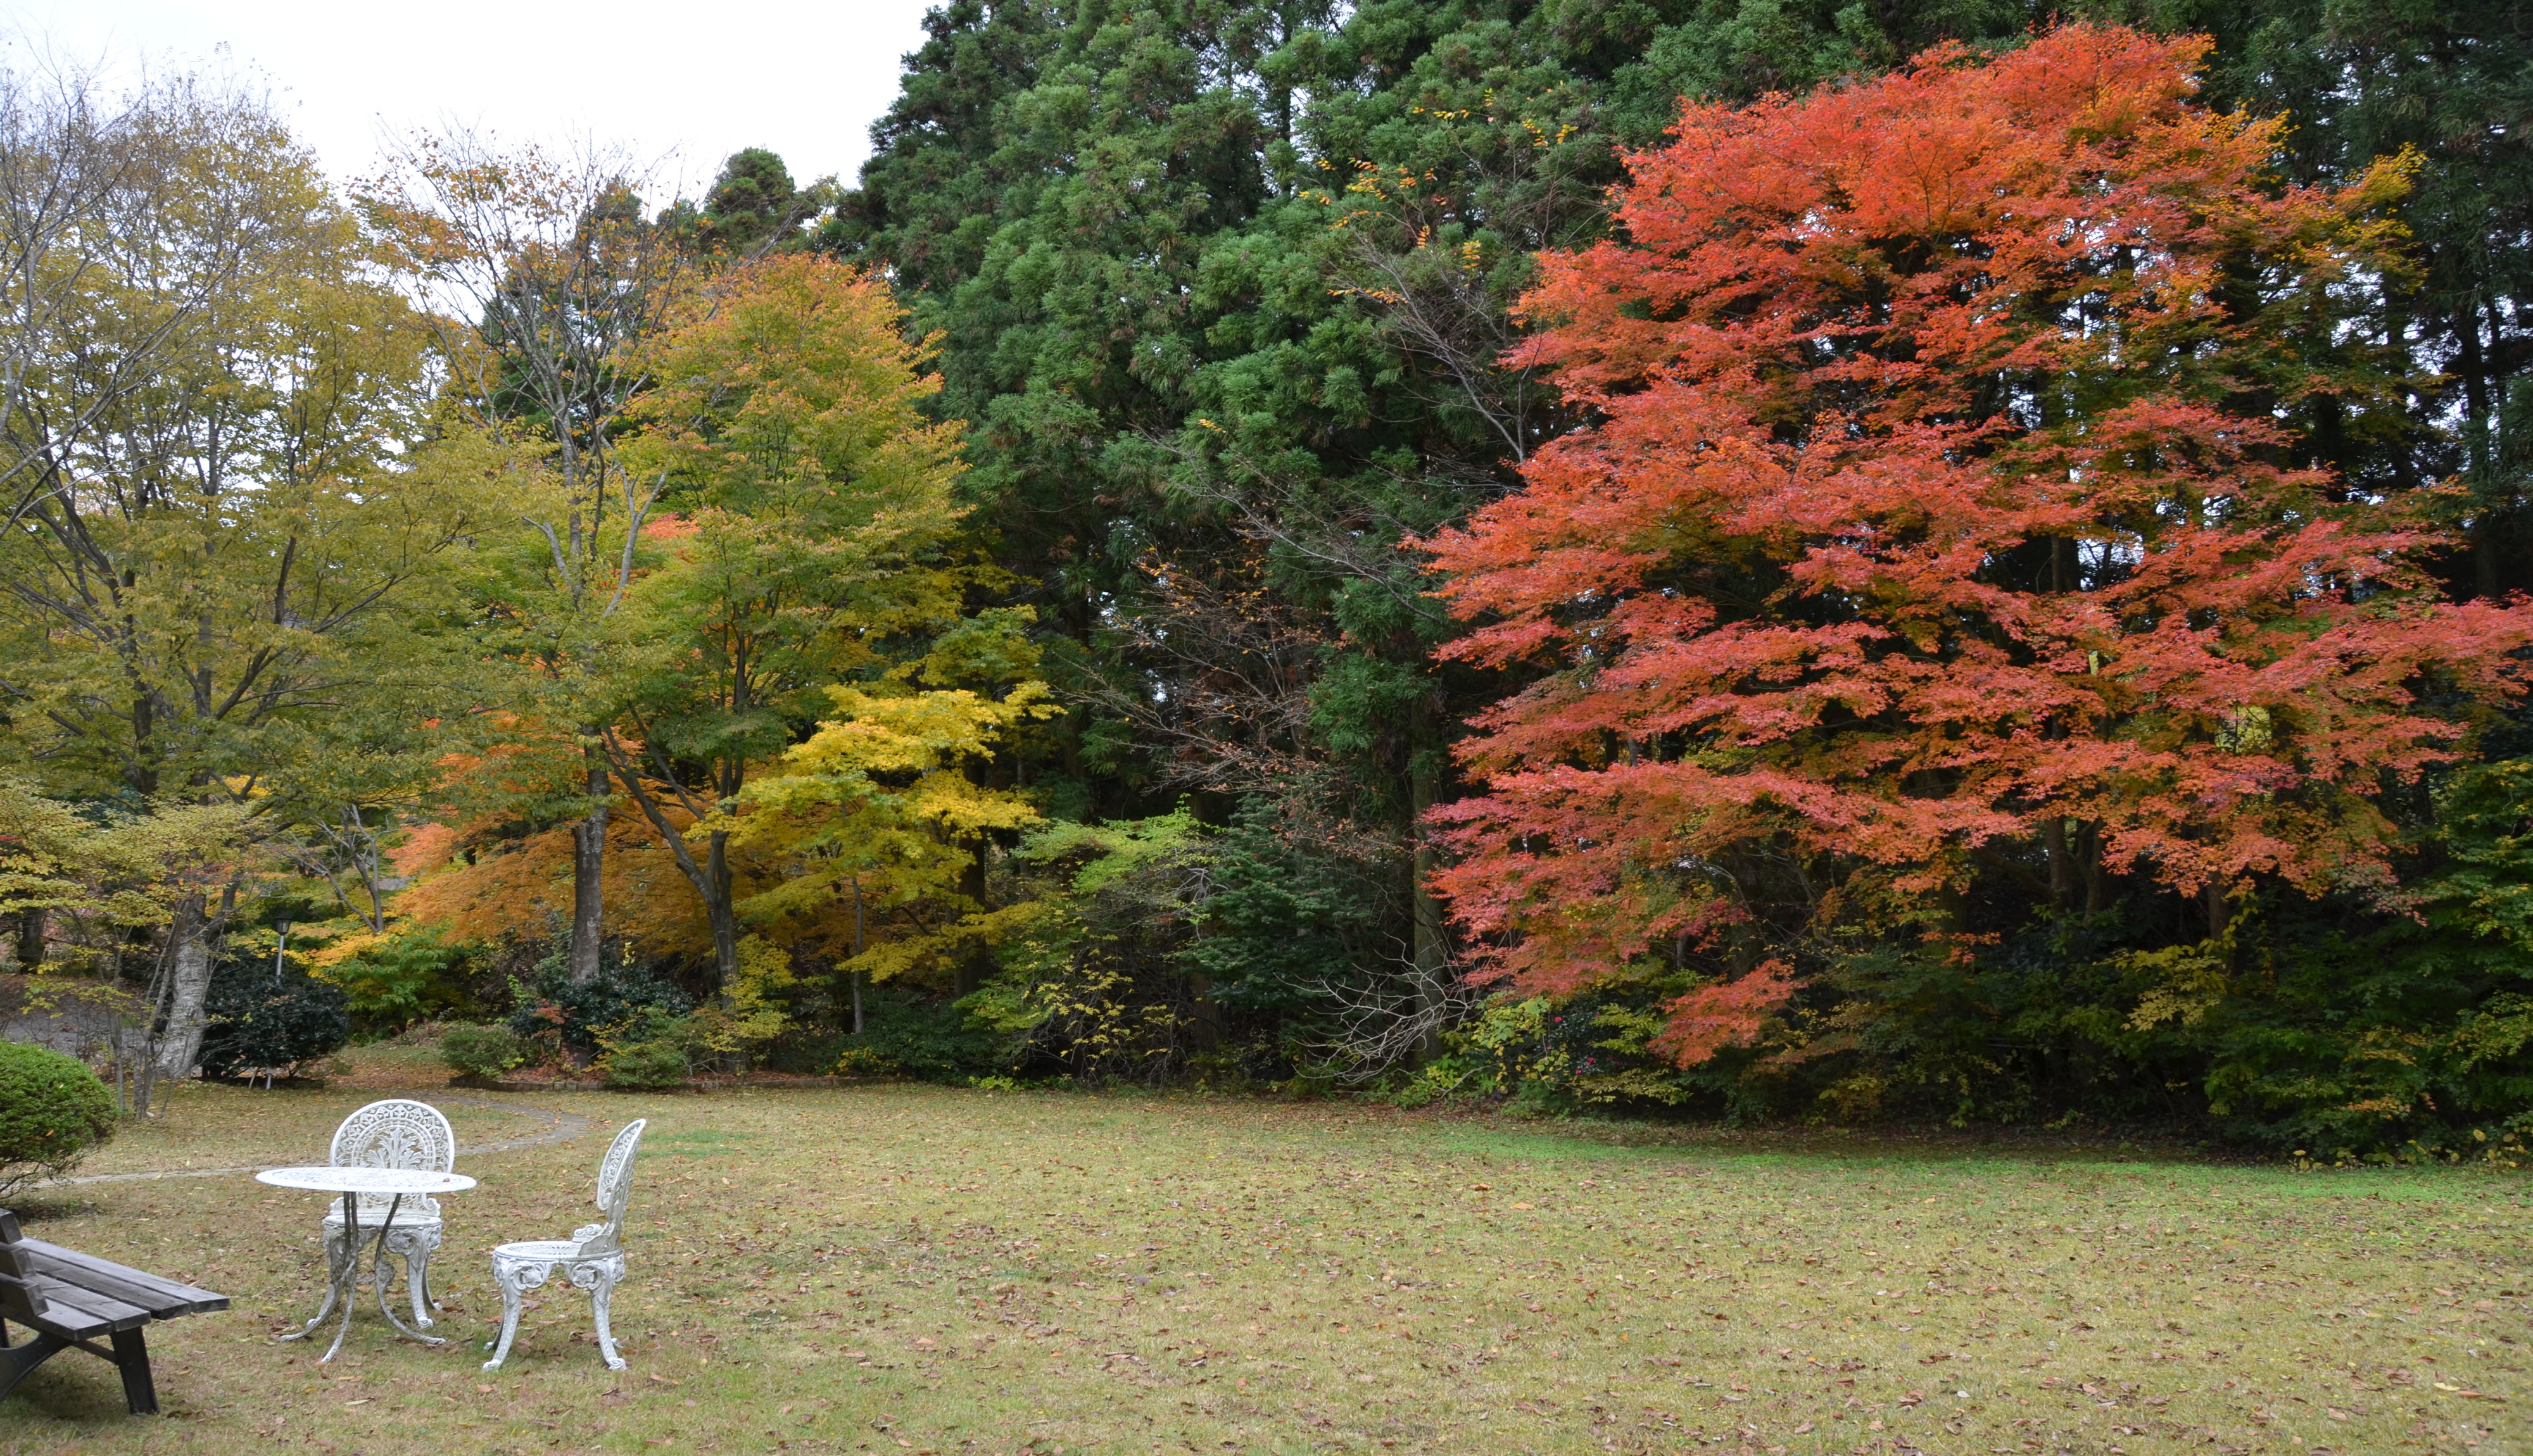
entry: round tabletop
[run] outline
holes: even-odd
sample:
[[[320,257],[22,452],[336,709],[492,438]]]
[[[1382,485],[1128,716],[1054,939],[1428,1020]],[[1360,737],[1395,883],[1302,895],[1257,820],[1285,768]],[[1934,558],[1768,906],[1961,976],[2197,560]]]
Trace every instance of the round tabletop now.
[[[477,1186],[475,1178],[451,1173],[358,1166],[299,1166],[265,1170],[255,1175],[257,1181],[275,1187],[341,1194],[421,1195],[460,1192]]]

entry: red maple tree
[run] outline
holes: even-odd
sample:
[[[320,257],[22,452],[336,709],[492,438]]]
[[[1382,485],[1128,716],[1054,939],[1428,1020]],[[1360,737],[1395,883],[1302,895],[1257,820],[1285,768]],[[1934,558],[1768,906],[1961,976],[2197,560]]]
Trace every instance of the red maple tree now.
[[[2376,804],[2387,786],[2458,752],[2471,725],[2448,706],[2515,693],[2533,617],[2524,603],[2445,603],[2419,563],[2446,541],[2435,492],[2361,489],[2309,462],[2302,423],[2324,408],[2347,430],[2398,428],[2401,409],[2369,281],[2403,265],[2385,208],[2406,172],[2391,160],[2342,190],[2281,188],[2268,173],[2283,126],[2193,102],[2202,40],[2072,25],[1990,61],[1945,47],[1881,80],[1738,108],[1688,103],[1668,145],[1631,158],[1616,242],[1545,259],[1519,362],[1544,366],[1600,423],[1535,453],[1522,491],[1428,542],[1455,612],[1481,623],[1449,655],[1546,673],[1481,717],[1463,758],[1486,791],[1437,815],[1457,862],[1437,881],[1497,975],[1529,992],[1568,993],[1679,945],[1739,946],[1711,982],[1674,1006],[1670,1048],[1685,1063],[1749,1037],[1797,986],[1802,966],[1744,933],[1753,865],[1806,885],[1815,913],[1886,916],[1951,934],[1957,894],[1983,861],[2012,860],[2067,907],[2109,876],[2148,873],[2180,892],[2220,896],[2262,880],[2388,891],[2395,831]]]

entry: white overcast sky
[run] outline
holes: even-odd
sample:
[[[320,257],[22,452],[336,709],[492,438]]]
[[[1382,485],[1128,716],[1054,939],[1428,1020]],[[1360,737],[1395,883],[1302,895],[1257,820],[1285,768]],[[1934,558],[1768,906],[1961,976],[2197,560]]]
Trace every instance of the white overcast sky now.
[[[896,95],[900,57],[921,42],[920,19],[932,0],[779,0],[586,3],[546,0],[0,0],[0,29],[38,36],[59,53],[129,75],[145,59],[152,71],[206,69],[259,78],[338,181],[374,170],[382,128],[397,131],[454,121],[492,132],[506,142],[622,144],[643,159],[675,156],[666,173],[697,194],[730,151],[756,145],[779,151],[799,183],[831,172],[850,184],[868,150],[867,128]]]

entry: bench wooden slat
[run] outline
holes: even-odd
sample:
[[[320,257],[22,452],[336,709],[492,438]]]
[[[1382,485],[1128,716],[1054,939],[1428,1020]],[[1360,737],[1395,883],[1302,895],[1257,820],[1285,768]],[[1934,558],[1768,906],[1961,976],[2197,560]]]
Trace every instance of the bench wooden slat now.
[[[0,1315],[11,1321],[73,1341],[84,1340],[111,1332],[108,1322],[88,1313],[50,1303],[37,1294],[30,1294],[21,1282],[0,1275]]]
[[[46,1301],[56,1310],[67,1308],[108,1322],[108,1328],[129,1328],[147,1323],[154,1317],[148,1309],[124,1302],[112,1296],[72,1282],[38,1275],[20,1281],[33,1297]],[[6,1282],[8,1276],[0,1276],[0,1282]]]
[[[171,1318],[190,1313],[222,1310],[230,1307],[230,1298],[39,1240],[24,1239],[9,1248],[20,1253],[22,1264],[29,1273],[46,1275],[113,1297],[123,1303],[146,1309],[156,1318]]]
[[[147,1310],[42,1278],[24,1279],[0,1273],[0,1310],[12,1319],[76,1340],[145,1325],[151,1320]]]
[[[113,1301],[124,1307],[137,1308],[154,1319],[179,1317],[205,1308],[199,1297],[172,1298],[162,1290],[135,1286],[129,1282],[94,1271],[68,1269],[52,1265],[49,1260],[28,1259],[28,1282],[82,1292],[85,1296]],[[226,1300],[221,1298],[207,1308],[225,1308]]]

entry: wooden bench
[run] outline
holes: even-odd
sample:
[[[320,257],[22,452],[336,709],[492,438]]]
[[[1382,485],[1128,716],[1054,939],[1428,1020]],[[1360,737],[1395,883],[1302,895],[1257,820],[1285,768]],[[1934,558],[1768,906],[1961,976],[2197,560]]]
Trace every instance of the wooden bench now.
[[[0,1397],[4,1397],[32,1369],[62,1348],[79,1348],[115,1364],[121,1374],[129,1410],[137,1416],[158,1412],[143,1330],[150,1321],[229,1309],[228,1298],[23,1235],[14,1214],[0,1209]],[[31,1343],[10,1346],[5,1321],[13,1321],[35,1332]]]

